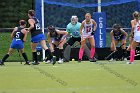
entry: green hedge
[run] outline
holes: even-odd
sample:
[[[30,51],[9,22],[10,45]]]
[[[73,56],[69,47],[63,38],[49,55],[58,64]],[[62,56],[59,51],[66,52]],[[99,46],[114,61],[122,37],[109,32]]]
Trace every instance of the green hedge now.
[[[27,20],[28,19],[28,15],[27,14],[28,10],[33,8],[34,6],[34,0],[10,0],[10,3],[9,0],[1,0],[0,3],[0,28],[10,28],[15,26],[16,24],[17,26],[17,22],[21,19]]]

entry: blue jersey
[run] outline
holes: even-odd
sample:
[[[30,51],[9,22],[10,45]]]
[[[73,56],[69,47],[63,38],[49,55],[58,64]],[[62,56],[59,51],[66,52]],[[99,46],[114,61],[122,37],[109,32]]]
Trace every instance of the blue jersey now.
[[[34,27],[35,28],[31,29],[30,33],[31,31],[31,42],[35,43],[39,43],[41,41],[46,39],[45,35],[42,33],[40,26],[39,20],[35,17],[31,18],[35,21]]]
[[[118,41],[120,41],[124,39],[125,39],[125,35],[120,31],[117,33],[114,32],[116,31],[113,31],[114,39]]]
[[[76,25],[74,25],[70,23],[68,24],[66,30],[71,36],[76,37],[80,37],[80,29],[81,23],[77,22]]]
[[[21,31],[21,30],[25,28],[18,27],[17,29],[18,30],[13,33],[13,37],[14,39],[23,41],[24,35]]]
[[[39,34],[42,34],[42,32],[40,28],[40,24],[38,19],[35,17],[31,18],[35,21],[34,27],[35,28],[31,29],[30,33],[31,31],[31,37],[35,36]]]
[[[17,29],[18,30],[13,33],[13,38],[10,48],[17,49],[23,49],[24,47],[24,43],[23,42],[24,34],[20,31],[25,28],[18,27]]]

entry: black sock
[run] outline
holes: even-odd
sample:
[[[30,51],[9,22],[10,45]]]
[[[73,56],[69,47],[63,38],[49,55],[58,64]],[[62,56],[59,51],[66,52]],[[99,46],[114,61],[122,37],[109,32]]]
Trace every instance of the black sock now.
[[[126,49],[122,49],[123,53],[123,57],[126,58],[127,58],[127,50]]]
[[[59,58],[61,58],[62,60],[63,56],[63,49],[59,49]]]
[[[52,55],[56,56],[54,51],[53,53],[52,51]]]
[[[26,53],[22,53],[22,55],[23,57],[27,64],[28,61],[29,63]]]
[[[49,61],[50,60],[53,58],[53,54],[51,53],[50,49],[46,49],[48,50],[45,50],[45,55]]]
[[[37,54],[37,52],[32,52],[33,57],[33,61],[35,61],[35,63],[38,63]]]
[[[9,54],[7,54],[5,55],[4,56],[2,59],[3,64],[9,56]]]

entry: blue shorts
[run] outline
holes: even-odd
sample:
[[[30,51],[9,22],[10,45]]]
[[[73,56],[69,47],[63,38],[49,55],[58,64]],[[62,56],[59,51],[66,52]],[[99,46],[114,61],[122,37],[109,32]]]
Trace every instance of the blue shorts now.
[[[35,43],[39,43],[41,41],[46,39],[45,35],[43,34],[38,34],[38,35],[31,37],[31,42]]]
[[[10,47],[10,48],[17,49],[23,49],[24,48],[24,44],[22,40],[19,40],[13,39],[11,44]]]

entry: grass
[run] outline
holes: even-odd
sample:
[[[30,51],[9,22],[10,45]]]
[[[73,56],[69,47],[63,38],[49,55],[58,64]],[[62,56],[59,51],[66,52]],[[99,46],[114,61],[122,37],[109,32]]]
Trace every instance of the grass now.
[[[140,84],[139,86],[140,81],[140,77],[139,70],[140,64],[138,59],[135,64],[128,65],[126,62],[122,61],[115,61],[110,63],[106,61],[99,61],[95,63],[91,63],[87,61],[80,63],[75,62],[77,61],[68,62],[70,63],[58,64],[55,65],[42,63],[40,65],[36,66],[29,66],[21,65],[20,62],[5,62],[6,66],[4,66],[0,67],[0,93],[139,93],[140,89]]]

